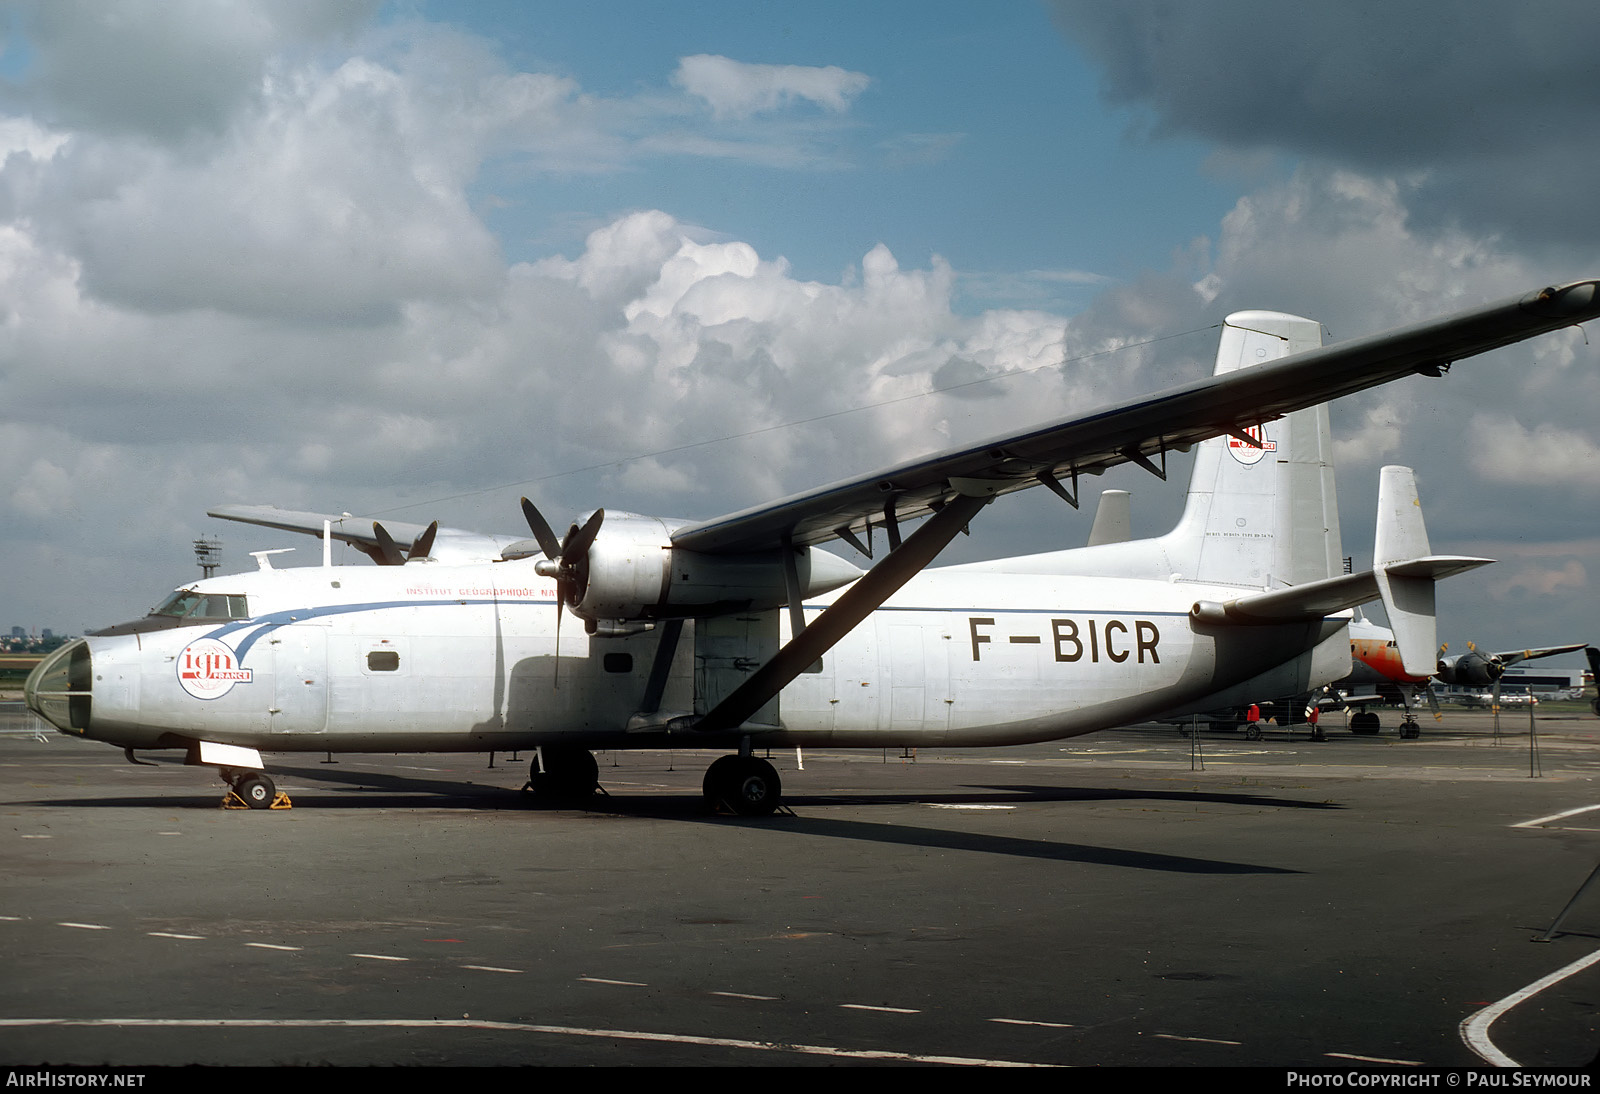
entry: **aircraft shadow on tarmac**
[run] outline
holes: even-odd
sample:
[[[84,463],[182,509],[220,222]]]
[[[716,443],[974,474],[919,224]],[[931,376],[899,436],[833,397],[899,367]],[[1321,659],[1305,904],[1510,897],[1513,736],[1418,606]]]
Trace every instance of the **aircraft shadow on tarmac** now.
[[[543,812],[576,812],[613,817],[725,825],[771,830],[776,834],[843,839],[1190,874],[1293,874],[1299,871],[1268,866],[1108,847],[847,818],[807,817],[802,811],[808,806],[875,805],[984,806],[1047,803],[1156,800],[1174,802],[1313,809],[1343,809],[1335,804],[1252,794],[1022,785],[982,785],[939,793],[868,793],[792,795],[788,800],[789,811],[767,818],[717,817],[708,813],[702,795],[671,790],[600,796],[581,802],[545,802],[504,785],[331,767],[278,767],[274,772],[321,786],[305,807],[318,811],[373,809],[525,810]],[[213,795],[125,795],[39,801],[35,805],[112,808],[217,809],[223,792],[220,786]]]

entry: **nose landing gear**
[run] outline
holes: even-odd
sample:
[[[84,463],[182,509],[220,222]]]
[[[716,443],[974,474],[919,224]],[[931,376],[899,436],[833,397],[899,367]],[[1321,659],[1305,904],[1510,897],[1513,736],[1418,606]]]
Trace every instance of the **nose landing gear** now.
[[[255,771],[233,772],[223,771],[223,777],[231,787],[222,804],[224,809],[290,809],[292,804],[287,794],[277,790],[272,780],[262,772]]]

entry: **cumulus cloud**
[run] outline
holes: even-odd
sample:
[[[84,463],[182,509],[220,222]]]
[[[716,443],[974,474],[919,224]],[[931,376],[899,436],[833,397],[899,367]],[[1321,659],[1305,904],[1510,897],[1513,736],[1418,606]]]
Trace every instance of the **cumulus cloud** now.
[[[721,56],[701,54],[682,58],[671,82],[705,102],[716,117],[740,119],[775,111],[801,100],[835,113],[843,113],[870,82],[869,76],[834,66],[809,66],[745,63]]]
[[[50,124],[94,132],[134,136],[168,142],[224,129],[238,110],[258,93],[260,79],[270,59],[290,45],[302,46],[347,34],[364,25],[378,6],[377,0],[356,0],[331,5],[320,0],[242,0],[224,5],[203,0],[128,0],[111,5],[90,0],[42,0],[17,6],[19,29],[31,39],[32,69],[27,75],[34,94],[32,102],[45,113]]]
[[[1514,418],[1502,414],[1481,413],[1473,416],[1468,427],[1473,470],[1486,481],[1515,485],[1530,482],[1542,482],[1591,495],[1600,491],[1600,446],[1586,433],[1544,422],[1527,429]]]

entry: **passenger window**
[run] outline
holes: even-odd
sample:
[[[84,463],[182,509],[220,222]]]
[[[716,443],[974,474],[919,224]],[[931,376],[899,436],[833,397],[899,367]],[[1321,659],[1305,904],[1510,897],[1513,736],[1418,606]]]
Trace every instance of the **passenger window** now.
[[[399,651],[387,650],[372,651],[367,654],[367,666],[369,671],[375,671],[388,672],[397,671],[399,667]]]
[[[603,661],[603,666],[606,672],[613,673],[630,673],[633,668],[633,659],[631,654],[614,652],[605,654]]]

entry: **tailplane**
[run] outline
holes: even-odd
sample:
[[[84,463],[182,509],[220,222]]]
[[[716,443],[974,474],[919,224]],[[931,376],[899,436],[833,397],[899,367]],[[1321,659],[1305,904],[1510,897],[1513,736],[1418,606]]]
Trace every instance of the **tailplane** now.
[[[1388,465],[1381,471],[1373,569],[1245,595],[1223,602],[1204,600],[1196,603],[1190,613],[1195,622],[1212,625],[1268,625],[1321,620],[1373,600],[1383,601],[1406,674],[1418,677],[1429,677],[1436,669],[1435,581],[1488,564],[1491,560],[1467,556],[1433,555],[1430,550],[1412,469]]]

